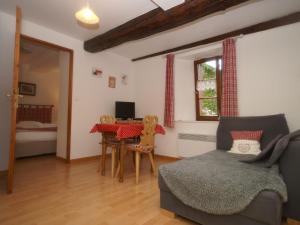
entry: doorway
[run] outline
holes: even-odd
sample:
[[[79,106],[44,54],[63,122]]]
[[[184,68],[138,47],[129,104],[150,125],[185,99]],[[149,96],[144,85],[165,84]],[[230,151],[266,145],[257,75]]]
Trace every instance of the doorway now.
[[[73,50],[25,35],[20,34],[20,58],[18,84],[18,94],[19,98],[16,111],[15,147],[10,150],[10,170],[14,171],[14,161],[18,158],[23,158],[39,156],[49,154],[55,154],[57,158],[63,159],[66,163],[70,162],[71,121],[72,109],[72,89],[73,67]],[[13,187],[13,175],[8,186],[8,193],[12,193]]]
[[[40,85],[33,83],[35,90],[35,96],[23,96],[19,101],[19,108],[17,114],[17,121],[21,121],[25,119],[27,121],[32,121],[28,116],[28,110],[32,115],[34,120],[46,124],[50,124],[50,127],[45,126],[51,131],[52,126],[57,124],[57,147],[56,156],[69,162],[70,160],[70,148],[71,126],[72,104],[72,87],[73,65],[73,50],[21,34],[20,61],[19,94],[22,95],[22,83],[25,83],[25,94],[26,92],[26,83],[30,83],[30,79],[36,80]],[[30,70],[30,65],[32,65],[37,71],[32,75],[25,70]],[[43,84],[43,80],[47,82],[49,84]],[[41,79],[44,75],[47,79]],[[25,114],[25,118],[21,118],[23,114]],[[29,109],[29,107],[33,107],[33,109]],[[31,62],[26,62],[26,59]]]

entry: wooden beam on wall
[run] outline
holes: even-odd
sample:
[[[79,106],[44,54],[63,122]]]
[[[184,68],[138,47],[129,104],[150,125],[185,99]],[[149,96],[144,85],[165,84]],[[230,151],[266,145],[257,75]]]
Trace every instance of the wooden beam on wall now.
[[[131,41],[140,39],[165,31],[185,24],[206,16],[222,11],[250,0],[189,0],[183,4],[175,7],[167,11],[163,11],[161,8],[157,8],[125,23],[109,31],[84,42],[84,49],[89,52],[97,52],[120,45],[120,44]]]
[[[250,34],[266,30],[278,27],[295,23],[300,22],[300,12],[295,12],[297,13],[289,14],[289,15],[274,19],[260,23],[240,29],[226,33],[216,36],[205,39],[195,42],[176,47],[147,55],[140,57],[132,59],[132,61],[137,61],[153,57],[170,53],[178,51],[195,47],[199,46],[213,43],[224,40],[224,39],[237,36],[239,35],[243,35]]]

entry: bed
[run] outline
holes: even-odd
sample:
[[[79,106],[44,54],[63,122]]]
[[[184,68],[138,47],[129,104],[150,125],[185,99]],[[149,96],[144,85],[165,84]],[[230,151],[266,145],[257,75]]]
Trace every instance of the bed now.
[[[15,152],[16,158],[30,157],[35,156],[48,154],[52,154],[56,153],[57,135],[57,125],[52,123],[52,115],[53,105],[43,105],[23,104],[19,104],[17,115],[16,143],[16,150]]]
[[[282,217],[289,218],[296,220],[300,220],[300,174],[299,170],[300,150],[300,140],[293,140],[288,146],[278,164],[281,175],[286,185],[288,198],[288,201],[283,204],[278,194],[270,190],[266,190],[259,193],[246,209],[238,213],[229,215],[220,215],[210,214],[196,209],[185,204],[175,196],[160,173],[159,176],[160,198],[160,207],[183,217],[190,219],[202,225],[280,225]],[[266,146],[277,134],[287,134],[289,131],[284,115],[272,115],[274,116],[254,117],[232,118],[221,118],[217,133],[217,149],[227,149],[233,144],[230,135],[230,130],[254,130],[261,129],[266,133],[261,141],[262,146]]]

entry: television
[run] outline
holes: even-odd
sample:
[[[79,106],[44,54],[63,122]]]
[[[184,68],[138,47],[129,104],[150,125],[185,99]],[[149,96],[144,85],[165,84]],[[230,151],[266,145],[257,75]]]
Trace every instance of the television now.
[[[135,117],[135,103],[133,102],[128,102],[116,101],[115,104],[115,116],[116,118],[125,120],[128,119],[134,119]]]

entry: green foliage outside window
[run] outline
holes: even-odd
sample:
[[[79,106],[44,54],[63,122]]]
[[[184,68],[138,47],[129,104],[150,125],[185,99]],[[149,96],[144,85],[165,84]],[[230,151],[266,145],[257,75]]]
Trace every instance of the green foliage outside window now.
[[[215,98],[213,99],[202,99],[201,102],[201,107],[202,115],[210,116],[214,116],[218,114],[217,99]],[[216,79],[216,68],[213,67],[205,63],[201,64],[201,65],[203,73],[203,80],[209,80]],[[203,92],[203,97],[215,97],[217,96],[217,92],[216,89],[208,88],[210,89],[205,89]]]
[[[206,97],[216,97],[217,95],[217,91],[215,89],[209,88],[211,89],[207,89],[203,91],[203,96]]]
[[[213,67],[205,63],[201,64],[201,66],[203,70],[203,80],[217,79],[216,78],[216,68]]]
[[[201,100],[202,104],[201,103],[202,107],[202,111],[201,109],[203,115],[214,116],[218,114],[217,104],[217,100],[215,99],[203,99]]]

